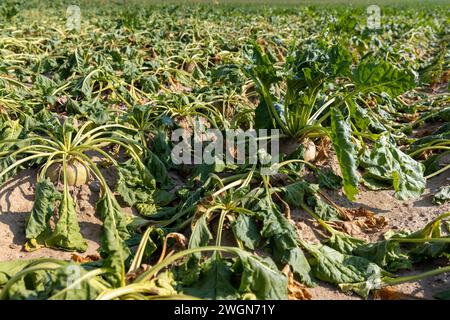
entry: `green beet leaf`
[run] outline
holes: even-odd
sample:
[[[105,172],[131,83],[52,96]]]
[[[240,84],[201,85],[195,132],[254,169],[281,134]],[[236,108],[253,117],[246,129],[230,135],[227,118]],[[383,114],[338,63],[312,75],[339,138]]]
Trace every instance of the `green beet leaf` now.
[[[302,246],[312,255],[311,262],[313,273],[319,279],[340,286],[345,290],[352,290],[363,297],[367,297],[371,289],[376,288],[376,284],[381,283],[381,276],[387,273],[377,265],[362,257],[355,256],[341,253],[325,245],[320,244],[316,245],[308,244],[302,242]]]
[[[384,61],[378,61],[370,57],[369,59],[363,60],[354,71],[352,77],[354,83],[358,86],[361,91],[381,92],[385,92],[394,97],[399,95],[415,87],[415,78],[413,73],[406,69],[401,70],[389,63]]]
[[[255,255],[253,255],[244,251],[239,251],[239,259],[233,269],[242,269],[242,273],[239,292],[243,294],[249,293],[253,293],[257,299],[267,299],[271,300],[288,298],[288,278],[281,272],[270,258],[263,259]]]
[[[389,141],[387,135],[382,135],[374,145],[371,152],[367,152],[362,155],[360,161],[361,166],[365,168],[364,179],[369,181],[378,180],[385,184],[387,183],[391,184],[396,192],[395,195],[398,199],[404,200],[417,197],[424,193],[426,181],[424,177],[424,166],[401,151]]]
[[[443,204],[449,201],[450,201],[450,186],[443,186],[439,188],[438,192],[434,195],[433,199],[433,203],[439,205]]]
[[[102,290],[91,283],[96,280],[91,278],[78,282],[77,281],[89,272],[81,266],[74,263],[70,263],[67,265],[63,266],[55,271],[55,276],[54,280],[51,284],[49,295],[52,300],[95,300]]]
[[[342,178],[337,175],[330,169],[320,169],[315,173],[317,173],[317,177],[319,184],[320,188],[327,188],[333,190],[338,190],[341,186],[342,188]]]
[[[35,199],[31,213],[26,226],[26,236],[28,243],[24,246],[30,251],[36,244],[33,239],[40,244],[44,244],[45,240],[51,233],[50,219],[54,212],[56,201],[61,199],[61,193],[59,193],[49,179],[37,181],[35,195]]]
[[[358,248],[366,243],[365,241],[351,236],[342,232],[334,230],[335,229],[330,228],[331,234],[330,238],[326,242],[327,245],[336,250],[344,254],[353,254],[354,250]]]
[[[343,188],[345,194],[349,200],[353,200],[358,192],[359,175],[357,171],[357,161],[356,148],[351,139],[351,130],[349,121],[345,118],[339,110],[333,108],[331,111],[331,130],[330,135],[342,173],[343,181]]]
[[[291,267],[294,274],[299,280],[308,285],[313,285],[314,283],[310,274],[311,270],[309,265],[302,251],[298,246],[297,241],[297,235],[295,227],[284,217],[276,206],[271,203],[271,201],[266,198],[259,201],[257,215],[260,220],[262,220],[263,224],[262,234],[264,238],[268,239],[272,245],[272,250],[276,261],[281,264],[289,264]]]
[[[319,185],[313,184],[303,181],[299,181],[280,188],[279,188],[284,194],[284,199],[288,204],[293,206],[297,208],[301,208],[306,204],[312,207],[316,215],[320,218],[324,220],[340,220],[339,213],[335,208],[324,201],[322,199],[318,193],[320,189],[319,190]]]
[[[103,221],[100,253],[104,260],[103,266],[111,269],[112,276],[110,281],[115,285],[124,284],[125,268],[125,263],[130,254],[130,251],[125,242],[130,236],[130,235],[127,229],[126,217],[114,196],[112,194],[108,189],[103,196],[98,202],[96,208],[99,213]]]
[[[45,245],[50,247],[72,251],[84,252],[87,248],[87,244],[80,232],[80,228],[78,223],[74,200],[69,193],[67,185],[65,186],[60,205],[58,215],[58,220],[54,231],[45,241]]]
[[[201,271],[199,279],[195,283],[194,285],[188,288],[184,288],[184,292],[190,295],[207,299],[237,299],[239,295],[236,289],[231,283],[232,282],[233,274],[230,264],[222,259],[219,255],[215,254],[201,266]]]
[[[403,269],[408,269],[412,268],[412,262],[410,258],[406,252],[402,249],[399,243],[387,240],[383,240],[375,243],[370,243],[360,246],[354,250],[354,254],[358,256],[363,257],[373,262],[389,271],[395,271]]]
[[[192,229],[192,233],[189,242],[189,248],[194,248],[203,246],[207,246],[209,241],[212,239],[212,235],[209,230],[207,222],[208,218],[208,215],[204,214],[195,222],[195,224]],[[200,259],[202,253],[196,253],[192,255],[198,259]]]
[[[260,242],[261,238],[258,227],[254,218],[248,215],[243,214],[239,214],[235,221],[232,224],[232,228],[234,233],[238,239],[242,241],[245,247],[251,250],[255,250]]]

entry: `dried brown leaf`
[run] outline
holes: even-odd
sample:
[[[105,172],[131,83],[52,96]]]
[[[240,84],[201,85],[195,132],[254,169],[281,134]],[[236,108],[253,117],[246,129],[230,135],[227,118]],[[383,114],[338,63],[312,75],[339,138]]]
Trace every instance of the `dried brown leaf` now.
[[[86,263],[96,261],[100,259],[100,256],[98,255],[88,255],[84,257],[81,256],[77,254],[72,254],[71,256],[71,260],[77,263]]]
[[[374,299],[381,300],[418,300],[422,298],[400,292],[391,287],[385,287],[378,290],[373,293]]]
[[[188,240],[187,240],[186,236],[180,233],[172,232],[167,235],[167,239],[171,238],[174,239],[175,239],[177,245],[184,249],[187,247]]]
[[[366,208],[360,207],[358,208],[348,208],[344,209],[350,221],[355,221],[356,219],[356,224],[363,229],[373,230],[375,231],[383,229],[387,224],[387,219],[383,216],[377,215],[373,212]]]
[[[312,297],[305,286],[294,279],[294,277],[289,265],[287,265],[283,268],[282,272],[288,277],[288,299],[291,300],[311,300]]]

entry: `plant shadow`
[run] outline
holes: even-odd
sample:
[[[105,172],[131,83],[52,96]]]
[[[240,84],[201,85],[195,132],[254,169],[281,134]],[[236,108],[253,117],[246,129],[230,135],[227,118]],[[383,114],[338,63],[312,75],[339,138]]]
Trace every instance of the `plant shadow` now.
[[[8,212],[0,214],[0,223],[8,226],[9,230],[13,236],[12,239],[13,244],[22,246],[25,242],[25,230],[26,220],[28,216],[29,212],[16,212],[12,213]]]
[[[30,173],[34,173],[34,170],[25,170],[21,172],[4,184],[0,190],[0,199],[4,199],[0,205],[0,211],[4,213],[15,213],[12,210],[13,206],[14,197],[21,198],[20,200],[30,201],[34,201],[34,195],[26,192],[25,189],[34,187],[36,182],[35,176]],[[17,190],[21,191],[19,195],[13,195],[14,192],[17,192]]]

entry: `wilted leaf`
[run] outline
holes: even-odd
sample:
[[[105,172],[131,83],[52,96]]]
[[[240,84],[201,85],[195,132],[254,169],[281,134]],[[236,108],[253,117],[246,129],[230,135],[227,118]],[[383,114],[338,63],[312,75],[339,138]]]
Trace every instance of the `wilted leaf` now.
[[[209,215],[203,214],[198,219],[193,226],[191,236],[189,242],[188,248],[194,248],[203,246],[207,246],[209,241],[212,239],[212,235],[208,227],[207,220]],[[201,253],[195,253],[194,256],[199,260],[201,256]]]
[[[198,297],[209,299],[235,299],[238,297],[238,293],[231,283],[233,275],[230,264],[220,258],[218,255],[215,254],[201,266],[201,272],[199,278],[192,287],[186,288],[184,289],[185,293]]]
[[[111,282],[116,286],[123,284],[125,273],[125,268],[124,264],[130,253],[129,249],[126,245],[125,241],[130,237],[126,224],[125,215],[113,195],[109,190],[98,202],[96,208],[100,214],[103,224],[102,228],[101,247],[100,253],[103,259],[104,257],[104,267],[110,268],[112,272]]]
[[[245,247],[251,250],[255,250],[259,243],[261,238],[255,219],[252,217],[244,214],[240,214],[232,224],[233,231],[238,239],[242,241]]]
[[[241,293],[254,293],[258,299],[288,299],[288,280],[286,276],[278,270],[276,266],[270,258],[262,259],[244,251],[240,251],[238,263],[233,267],[236,268],[242,269],[242,273],[239,291]]]
[[[49,295],[58,300],[94,300],[102,290],[90,284],[91,279],[75,283],[77,281],[88,272],[83,267],[73,263],[67,265],[60,268],[55,271],[55,280],[52,282]]]
[[[360,163],[366,170],[364,174],[364,179],[375,179],[392,185],[396,192],[396,197],[402,200],[419,197],[425,190],[424,166],[413,159],[398,149],[396,146],[389,142],[388,138],[385,134],[384,136],[380,136],[379,140],[375,143],[371,152],[366,152],[361,158]]]
[[[351,139],[351,130],[349,121],[345,119],[341,112],[334,108],[331,111],[331,138],[342,173],[343,179],[343,184],[344,192],[349,200],[353,200],[358,192],[359,175],[357,171],[357,156],[355,146]]]
[[[330,169],[319,169],[317,173],[317,177],[319,184],[320,188],[326,188],[330,189],[335,190],[339,189],[342,185],[342,178],[338,176]]]
[[[351,255],[343,254],[325,245],[314,245],[303,243],[302,244],[313,257],[311,263],[313,274],[319,279],[334,284],[338,285],[344,290],[351,290],[364,297],[368,295],[371,289],[375,288],[376,284],[381,281],[381,277],[384,271],[377,265],[364,258]]]
[[[313,285],[313,281],[310,274],[310,267],[302,251],[298,246],[297,241],[297,234],[295,228],[280,212],[278,208],[273,206],[270,201],[266,199],[263,199],[258,202],[259,209],[256,213],[259,219],[263,221],[262,235],[271,242],[273,248],[272,250],[276,261],[284,265],[289,264],[296,277],[304,283],[308,285]]]
[[[399,243],[387,240],[383,240],[375,243],[370,243],[360,246],[354,250],[354,254],[365,258],[373,262],[389,271],[396,271],[402,269],[409,269],[412,267],[412,263],[408,255],[401,248]]]
[[[298,208],[300,208],[306,204],[312,207],[315,214],[320,218],[324,220],[336,220],[340,219],[338,211],[333,207],[325,202],[318,194],[319,190],[320,190],[318,185],[312,184],[304,181],[300,181],[285,186],[278,189],[284,192],[284,200],[289,204]]]
[[[77,218],[74,201],[67,190],[65,190],[62,197],[58,214],[58,220],[54,232],[49,237],[45,239],[45,245],[51,247],[72,251],[77,251],[84,252],[87,248],[87,243],[81,234]]]
[[[54,213],[55,206],[55,202],[61,199],[61,194],[55,188],[53,184],[48,179],[40,181],[36,184],[35,199],[31,213],[26,225],[26,238],[29,240],[35,239],[35,241],[30,242],[25,245],[26,250],[33,250],[36,244],[43,244],[45,240],[51,233],[50,219]]]
[[[332,248],[342,253],[347,254],[352,254],[354,250],[366,243],[367,242],[361,239],[355,238],[344,233],[335,230],[331,233],[331,237],[327,239],[326,244]]]
[[[407,91],[415,86],[415,78],[413,73],[405,69],[401,70],[387,62],[383,61],[377,61],[374,59],[367,59],[362,61],[354,71],[352,78],[356,85],[360,87],[362,91],[385,92],[394,97],[402,93]]]
[[[436,204],[440,205],[445,203],[448,201],[450,201],[450,186],[441,186],[438,191],[434,196],[433,199],[433,203]]]

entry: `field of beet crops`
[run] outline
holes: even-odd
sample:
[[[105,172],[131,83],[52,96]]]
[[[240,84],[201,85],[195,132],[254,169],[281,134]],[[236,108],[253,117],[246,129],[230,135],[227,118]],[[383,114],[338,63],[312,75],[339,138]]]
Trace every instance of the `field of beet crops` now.
[[[443,2],[365,5],[321,1],[317,4],[257,4],[255,0],[233,5],[210,0],[189,4],[118,1],[25,1],[3,0],[0,9],[0,299],[203,299],[450,299],[450,109],[449,78],[450,5]]]

